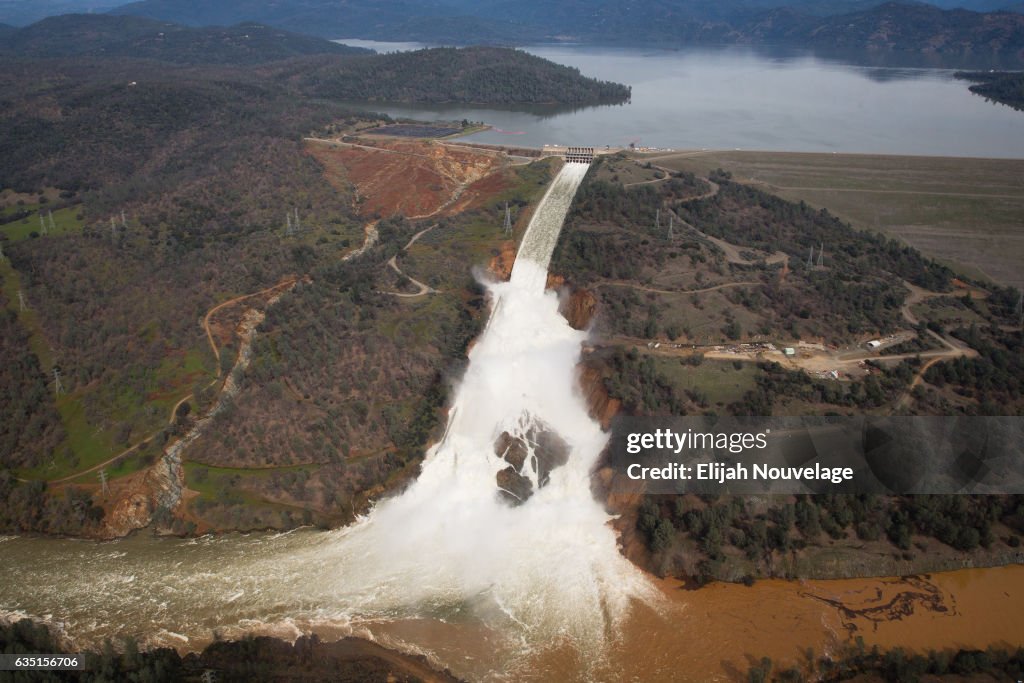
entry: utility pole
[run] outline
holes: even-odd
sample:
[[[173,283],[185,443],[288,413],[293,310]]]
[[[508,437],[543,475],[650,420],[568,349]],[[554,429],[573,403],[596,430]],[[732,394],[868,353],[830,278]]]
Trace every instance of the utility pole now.
[[[99,477],[101,484],[101,491],[103,495],[108,495],[107,475],[104,467],[99,470]]]
[[[59,368],[55,366],[53,369],[54,380],[55,386],[55,392],[57,396],[66,393],[62,383],[61,376]]]
[[[24,311],[28,309],[23,292],[19,288],[18,293],[18,297],[21,311]]]

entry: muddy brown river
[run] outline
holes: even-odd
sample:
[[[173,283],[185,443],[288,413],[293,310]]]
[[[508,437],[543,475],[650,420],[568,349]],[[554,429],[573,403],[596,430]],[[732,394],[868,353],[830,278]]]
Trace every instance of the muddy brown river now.
[[[139,536],[108,543],[36,538],[5,538],[0,544],[0,605],[6,618],[31,616],[57,627],[74,646],[98,646],[106,636],[132,635],[151,645],[172,646],[184,651],[204,648],[216,632],[228,638],[250,633],[292,638],[306,631],[328,636],[359,635],[402,650],[422,654],[467,680],[612,681],[744,680],[749,666],[767,655],[779,666],[800,665],[809,646],[819,656],[861,636],[868,646],[899,647],[921,652],[951,648],[984,648],[991,645],[1024,646],[1024,566],[964,570],[911,577],[804,581],[763,580],[750,587],[717,583],[695,590],[684,589],[678,582],[647,577],[658,593],[655,599],[631,604],[626,618],[609,632],[601,650],[588,650],[556,635],[537,642],[471,600],[433,602],[410,609],[399,606],[369,611],[360,597],[379,604],[382,595],[361,596],[326,564],[317,564],[316,557],[330,556],[339,532],[300,531],[285,535],[255,534],[185,540]]]

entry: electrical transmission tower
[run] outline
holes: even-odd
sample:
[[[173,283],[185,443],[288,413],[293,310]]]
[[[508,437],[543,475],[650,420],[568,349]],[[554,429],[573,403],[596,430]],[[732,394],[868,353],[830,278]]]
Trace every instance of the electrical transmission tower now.
[[[0,263],[2,263],[5,259],[5,257],[3,251],[2,243],[0,243]]]
[[[107,475],[105,469],[101,468],[99,472],[99,477],[101,484],[101,491],[103,495],[108,495]]]
[[[53,369],[54,380],[55,388],[55,392],[57,396],[66,393],[61,379],[60,369],[56,365]]]
[[[674,239],[674,215],[670,213],[669,218],[670,217],[668,230],[667,237],[670,241]]]
[[[657,209],[656,210],[656,216],[655,227],[656,229],[660,229],[660,208],[659,208]]]
[[[121,210],[121,223],[123,228],[127,229],[128,225],[127,227],[126,216],[124,210]]]
[[[114,217],[111,217],[110,221],[111,223],[111,239],[116,241],[117,235],[117,227],[116,222]]]
[[[301,229],[301,226],[299,216],[299,211],[297,207],[294,210],[294,231],[298,233]]]
[[[21,311],[24,311],[28,309],[23,292],[19,288],[18,292],[18,296],[20,308]]]
[[[1021,327],[1024,327],[1024,291],[1019,295],[1017,307],[1017,311]]]
[[[820,247],[817,262],[817,267],[823,267],[823,263],[824,247],[823,242]]]
[[[48,230],[47,225],[43,214],[41,210],[39,214],[40,226],[40,235],[48,235]]]
[[[511,235],[512,231],[512,225],[510,209],[507,201],[505,204],[504,231],[507,236]]]
[[[285,234],[289,236],[293,234],[293,227],[292,222],[291,213],[290,211],[286,213],[286,232]]]
[[[56,232],[56,229],[53,217],[52,210],[48,211],[48,216],[49,230]]]
[[[814,263],[814,258],[813,244],[810,248],[809,256],[807,262],[807,267],[809,268],[813,267]]]

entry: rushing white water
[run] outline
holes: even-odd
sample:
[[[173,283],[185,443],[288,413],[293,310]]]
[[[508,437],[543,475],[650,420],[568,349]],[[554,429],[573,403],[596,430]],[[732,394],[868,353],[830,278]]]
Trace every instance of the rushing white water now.
[[[139,540],[104,545],[22,538],[4,545],[20,544],[26,551],[1,556],[0,607],[62,622],[68,635],[88,639],[119,632],[150,636],[171,644],[181,638],[208,638],[211,628],[231,636],[256,624],[370,624],[402,618],[479,619],[520,653],[567,640],[590,657],[598,657],[635,599],[655,595],[644,576],[619,554],[608,516],[590,492],[590,472],[607,436],[589,416],[577,386],[575,371],[584,334],[571,328],[559,313],[556,294],[545,290],[546,268],[571,199],[588,166],[568,163],[553,183],[530,223],[510,282],[490,285],[494,308],[486,330],[472,350],[468,369],[457,391],[443,439],[427,455],[420,476],[402,495],[383,501],[352,527],[340,531],[150,543],[144,554],[132,552]],[[538,431],[555,434],[568,449],[568,459],[541,478],[535,459],[529,456],[521,468],[535,493],[516,507],[499,494],[495,475],[509,464],[495,455],[495,443],[503,433],[522,439],[532,456]],[[496,653],[492,676],[508,668]]]

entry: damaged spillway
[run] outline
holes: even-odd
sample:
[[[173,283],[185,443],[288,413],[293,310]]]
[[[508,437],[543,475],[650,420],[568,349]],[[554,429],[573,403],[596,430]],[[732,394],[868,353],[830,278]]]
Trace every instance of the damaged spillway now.
[[[379,635],[381,625],[411,620],[474,621],[497,637],[489,656],[464,672],[483,679],[512,670],[525,654],[568,642],[589,660],[598,658],[635,599],[655,595],[644,576],[620,555],[607,513],[591,494],[589,474],[608,437],[588,413],[577,387],[576,372],[583,336],[559,314],[556,293],[545,291],[546,270],[564,218],[588,165],[569,163],[557,176],[529,224],[510,281],[489,285],[494,307],[486,330],[471,351],[467,372],[457,389],[443,439],[428,452],[419,477],[403,494],[383,501],[350,528],[334,531],[177,540],[136,539],[101,545],[44,539],[10,539],[2,543],[0,609],[49,619],[85,644],[121,632],[155,643],[182,645],[207,639],[214,630],[227,637],[276,628],[342,627],[361,634]],[[407,635],[391,638],[391,644],[416,648],[416,638]],[[459,672],[451,646],[440,660]],[[437,643],[422,646],[437,653]]]

